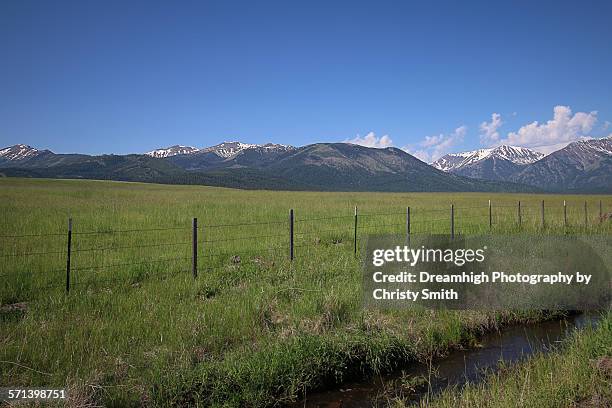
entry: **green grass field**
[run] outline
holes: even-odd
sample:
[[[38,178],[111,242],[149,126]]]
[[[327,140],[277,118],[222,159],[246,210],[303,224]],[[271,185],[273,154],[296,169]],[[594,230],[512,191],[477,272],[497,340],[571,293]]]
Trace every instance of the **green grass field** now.
[[[353,255],[354,206],[358,207],[358,244],[373,232],[405,233],[405,207],[411,206],[411,233],[449,233],[451,204],[455,205],[455,233],[611,233],[611,221],[599,223],[599,201],[605,212],[612,211],[612,196],[402,193],[335,193],[244,191],[220,188],[93,181],[0,179],[0,305],[22,303],[25,311],[4,309],[0,316],[0,385],[69,387],[72,405],[95,403],[110,406],[158,405],[273,406],[297,400],[306,391],[393,368],[398,364],[439,354],[468,342],[481,332],[511,322],[544,319],[551,314],[530,312],[368,311],[361,309],[361,262]],[[199,218],[199,277],[194,280],[191,273],[192,217]],[[70,295],[65,294],[67,227],[69,216],[73,221]],[[295,261],[289,262],[289,211],[295,209]],[[545,229],[541,227],[540,202],[545,199]],[[568,227],[564,225],[562,200],[567,200]],[[489,228],[488,199],[493,205],[493,227]],[[518,225],[517,202],[521,200],[522,226]]]

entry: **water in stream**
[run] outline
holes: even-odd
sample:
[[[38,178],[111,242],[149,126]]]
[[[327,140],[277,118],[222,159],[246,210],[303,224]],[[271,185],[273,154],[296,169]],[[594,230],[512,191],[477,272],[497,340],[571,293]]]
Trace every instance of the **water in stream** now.
[[[443,359],[433,362],[431,366],[423,364],[415,364],[388,375],[367,381],[346,384],[340,389],[319,392],[309,395],[296,406],[328,408],[368,408],[377,406],[376,399],[384,392],[388,395],[393,395],[394,391],[390,385],[402,378],[420,378],[429,382],[429,386],[417,387],[410,397],[415,403],[426,396],[437,393],[449,386],[463,385],[467,382],[475,383],[481,381],[485,375],[499,368],[499,362],[514,363],[527,358],[534,354],[551,350],[574,330],[596,323],[598,319],[598,314],[583,313],[558,320],[547,321],[534,324],[507,327],[501,331],[488,334],[482,337],[478,348],[457,351],[453,352]]]

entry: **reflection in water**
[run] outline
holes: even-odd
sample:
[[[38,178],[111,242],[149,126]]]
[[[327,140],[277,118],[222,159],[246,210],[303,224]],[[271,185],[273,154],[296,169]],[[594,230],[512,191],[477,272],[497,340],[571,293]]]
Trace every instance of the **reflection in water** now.
[[[491,373],[499,368],[499,362],[514,363],[540,352],[547,352],[575,330],[597,322],[598,314],[583,313],[560,320],[548,321],[530,325],[512,326],[498,332],[485,335],[481,340],[479,348],[457,351],[438,361],[434,361],[429,368],[426,364],[415,364],[402,370],[383,377],[364,382],[346,384],[340,389],[316,393],[309,395],[295,406],[330,408],[363,408],[376,406],[376,397],[384,392],[388,395],[394,395],[394,390],[389,388],[389,384],[397,383],[404,379],[419,379],[428,380],[431,384],[419,387],[419,381],[414,381],[416,391],[411,394],[412,401],[417,402],[430,393],[437,393],[449,386],[463,385],[467,382],[475,383],[481,381],[487,372]]]

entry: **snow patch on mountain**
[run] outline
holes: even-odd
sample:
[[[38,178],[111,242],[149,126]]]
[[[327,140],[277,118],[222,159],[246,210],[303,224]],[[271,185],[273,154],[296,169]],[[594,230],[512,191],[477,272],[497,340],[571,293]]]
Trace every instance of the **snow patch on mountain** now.
[[[162,158],[169,157],[181,154],[191,154],[196,153],[201,150],[195,147],[179,145],[175,145],[170,147],[158,149],[145,153],[146,155],[157,158]]]
[[[34,157],[42,153],[42,152],[28,145],[22,144],[18,144],[8,147],[4,148],[0,150],[0,158],[12,161],[22,160]]]
[[[599,139],[595,139],[583,140],[571,143],[566,148],[562,149],[569,152],[580,152],[586,154],[593,153],[593,152],[606,154],[607,155],[612,155],[612,140],[611,136]]]
[[[212,152],[223,158],[228,158],[233,156],[241,151],[246,149],[250,149],[255,147],[258,145],[252,144],[244,143],[236,141],[227,141],[214,146],[203,149],[204,152]]]
[[[176,145],[151,151],[144,154],[152,157],[161,158],[169,157],[177,155],[183,155],[199,153],[213,153],[222,158],[230,158],[245,150],[256,149],[262,149],[266,152],[283,152],[295,149],[293,146],[269,143],[261,145],[259,144],[252,144],[235,141],[227,141],[216,145],[204,148],[199,148],[188,146]]]
[[[212,152],[223,158],[230,158],[245,150],[256,149],[262,149],[267,152],[282,152],[292,150],[295,148],[288,145],[268,143],[263,145],[246,143],[235,141],[227,141],[220,144],[203,149],[204,152]]]

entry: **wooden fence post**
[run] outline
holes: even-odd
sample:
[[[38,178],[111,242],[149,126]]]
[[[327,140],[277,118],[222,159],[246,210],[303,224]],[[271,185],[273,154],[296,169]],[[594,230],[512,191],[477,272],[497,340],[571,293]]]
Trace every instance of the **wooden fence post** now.
[[[603,220],[602,204],[602,200],[600,200],[599,203],[599,223],[601,224]]]
[[[67,252],[66,275],[66,292],[69,293],[70,287],[70,281],[71,259],[71,252],[72,230],[72,218],[68,218],[68,224],[67,247]]]
[[[358,217],[357,206],[355,206],[354,209],[354,254],[357,254],[357,235]]]
[[[197,241],[198,243],[197,231],[198,227],[197,226],[197,218],[193,218],[192,223],[192,270],[193,278],[196,279],[198,274],[197,265],[198,246]]]
[[[489,219],[489,226],[491,230],[492,228],[492,204],[490,198],[488,201]]]
[[[542,200],[541,205],[541,220],[542,228],[545,228],[545,207],[544,200]]]
[[[522,222],[521,207],[521,203],[519,199],[518,204],[518,224],[520,229],[522,226]]]
[[[454,240],[455,234],[454,215],[454,204],[451,204],[451,240]]]
[[[290,261],[293,261],[294,257],[294,210],[290,208],[289,224],[290,222]]]
[[[564,217],[564,226],[566,229],[568,224],[567,219],[567,211],[566,200],[563,201]]]

